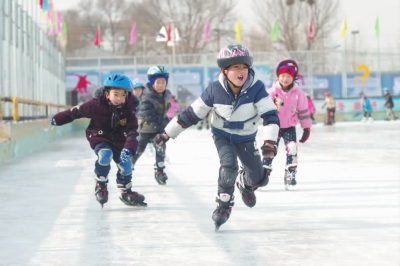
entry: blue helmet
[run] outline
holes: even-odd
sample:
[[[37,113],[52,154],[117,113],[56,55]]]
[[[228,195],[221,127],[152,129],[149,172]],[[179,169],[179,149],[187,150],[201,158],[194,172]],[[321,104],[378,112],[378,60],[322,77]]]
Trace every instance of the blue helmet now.
[[[133,89],[140,88],[140,87],[144,88],[144,84],[138,79],[134,79],[132,82],[132,85]]]
[[[129,91],[132,91],[132,84],[129,78],[126,76],[122,74],[112,74],[106,78],[103,83],[104,88],[111,87],[122,89]]]
[[[164,78],[168,79],[169,75],[169,70],[165,67],[161,65],[158,65],[150,67],[147,73],[147,76],[149,80],[156,76],[164,77]]]

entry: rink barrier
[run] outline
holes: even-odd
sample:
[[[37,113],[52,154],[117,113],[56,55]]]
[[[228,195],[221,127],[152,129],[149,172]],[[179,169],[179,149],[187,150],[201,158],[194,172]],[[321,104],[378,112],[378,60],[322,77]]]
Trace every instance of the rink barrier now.
[[[53,108],[60,108],[67,109],[72,107],[72,106],[47,102],[43,102],[34,100],[27,99],[16,97],[4,97],[0,99],[0,120],[11,120],[15,121],[28,120],[38,118],[44,118],[49,117]],[[20,105],[31,105],[39,107],[41,106],[46,108],[43,110],[35,110],[37,111],[35,116],[27,117],[20,117],[19,112]],[[1,104],[2,101],[11,103],[12,113],[12,117],[3,117],[3,110],[2,112],[3,107]],[[4,108],[7,106],[5,104]]]
[[[81,130],[83,139],[84,137],[84,130],[89,123],[89,119],[84,118],[76,120],[71,123],[61,126],[55,127],[51,126],[49,119],[43,119],[20,121],[17,122],[13,121],[4,121],[0,122],[0,165],[5,161],[22,157],[31,153],[36,150],[38,151],[47,150],[51,148],[50,142],[54,140],[68,135],[75,131]]]

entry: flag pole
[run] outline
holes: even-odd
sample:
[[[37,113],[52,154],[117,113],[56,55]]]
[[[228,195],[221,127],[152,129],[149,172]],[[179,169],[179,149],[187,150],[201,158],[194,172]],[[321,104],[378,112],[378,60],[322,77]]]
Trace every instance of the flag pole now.
[[[176,51],[175,47],[176,43],[175,28],[174,23],[172,20],[171,27],[171,34],[170,32],[171,40],[173,45],[172,46],[172,64],[170,74],[170,82],[171,86],[170,90],[174,93],[175,93],[174,87],[173,70],[173,69],[175,65],[175,55]]]
[[[376,23],[376,28],[377,46],[378,51],[377,52],[378,69],[377,76],[377,92],[380,93],[376,95],[381,95],[382,92],[381,87],[381,74],[380,57],[380,41],[379,34],[380,36],[379,27],[379,22],[378,17]]]

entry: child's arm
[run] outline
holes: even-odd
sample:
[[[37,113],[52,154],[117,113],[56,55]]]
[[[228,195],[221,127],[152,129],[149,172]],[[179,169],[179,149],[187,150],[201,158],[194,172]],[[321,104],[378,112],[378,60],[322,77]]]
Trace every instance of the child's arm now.
[[[127,134],[125,144],[124,143],[124,148],[131,150],[133,156],[134,154],[135,156],[138,146],[138,142],[137,137],[139,134],[137,133],[138,125],[138,121],[135,114],[133,112],[132,114],[128,119],[127,126],[126,124],[127,130]]]
[[[75,106],[71,108],[64,111],[60,112],[53,116],[51,120],[51,124],[54,126],[59,126],[70,123],[76,119],[78,119],[84,117],[91,118],[93,99],[85,103],[80,106]]]

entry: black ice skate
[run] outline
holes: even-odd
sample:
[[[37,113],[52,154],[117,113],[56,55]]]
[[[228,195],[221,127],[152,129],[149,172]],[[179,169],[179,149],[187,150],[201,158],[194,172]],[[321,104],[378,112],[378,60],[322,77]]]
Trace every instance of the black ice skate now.
[[[256,204],[256,197],[254,192],[256,189],[257,188],[252,188],[246,185],[245,186],[245,181],[244,177],[245,173],[243,169],[239,171],[239,181],[236,183],[237,187],[240,191],[242,198],[243,201],[246,206],[251,208],[255,206]]]
[[[132,183],[131,182],[125,185],[121,184],[117,184],[117,186],[119,190],[119,197],[122,202],[127,205],[132,206],[143,207],[147,207],[147,203],[144,202],[145,198],[144,196],[136,192],[131,190]]]
[[[155,178],[158,184],[161,185],[166,185],[166,181],[168,180],[168,177],[161,167],[161,169],[158,169],[156,166],[155,168]]]
[[[95,178],[96,182],[95,191],[96,200],[100,203],[102,208],[105,203],[107,203],[108,199],[108,194],[107,185],[108,181],[107,177],[100,176],[96,176]]]
[[[289,190],[289,191],[293,190],[293,185],[294,187],[297,183],[295,177],[297,170],[296,172],[296,167],[287,167],[289,168],[285,169],[285,175],[284,180],[285,186],[285,190]]]
[[[216,210],[213,212],[212,217],[213,222],[214,220],[215,226],[215,230],[218,230],[220,226],[226,222],[229,218],[234,204],[234,197],[235,196],[224,193],[220,193],[220,195],[216,198],[216,202],[218,203]]]

